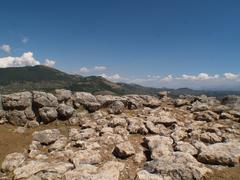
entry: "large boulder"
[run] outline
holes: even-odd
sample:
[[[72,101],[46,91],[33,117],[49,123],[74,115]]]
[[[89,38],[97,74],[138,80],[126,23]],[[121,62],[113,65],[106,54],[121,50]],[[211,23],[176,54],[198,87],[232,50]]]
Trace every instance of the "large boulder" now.
[[[129,157],[135,154],[135,151],[132,145],[129,141],[121,143],[117,145],[116,145],[113,151],[113,154],[117,157],[124,159]]]
[[[165,111],[161,110],[163,111],[159,111],[157,115],[153,116],[153,115],[147,117],[147,121],[150,121],[154,123],[155,124],[162,124],[166,126],[170,126],[176,123],[177,121],[172,115],[170,112]]]
[[[55,90],[55,95],[59,103],[64,103],[70,105],[72,102],[71,103],[72,99],[72,92],[69,90],[62,89],[59,89]]]
[[[159,107],[161,103],[159,99],[155,97],[147,95],[128,95],[123,97],[127,99],[127,104],[129,109],[136,109],[144,106],[148,107],[153,108]]]
[[[200,140],[203,142],[212,144],[222,142],[223,140],[224,139],[220,136],[219,136],[215,133],[207,132],[205,132],[200,135]]]
[[[40,161],[30,161],[28,162],[22,166],[15,169],[13,175],[14,173],[14,179],[26,179],[35,174],[46,169],[49,165],[49,163]]]
[[[107,107],[116,101],[120,101],[122,102],[126,105],[127,103],[127,99],[124,97],[109,95],[97,95],[96,97],[97,101],[101,104],[101,107]]]
[[[177,99],[174,101],[175,107],[179,107],[183,106],[188,105],[191,103],[188,99],[184,99],[178,98],[180,99]]]
[[[35,119],[35,115],[33,111],[29,108],[28,108],[23,111],[16,110],[8,111],[5,112],[5,116],[8,122],[11,124],[18,126],[25,126],[27,122],[32,121]]]
[[[36,141],[41,142],[39,143],[44,144],[48,145],[55,142],[56,141],[62,136],[59,130],[57,129],[46,129],[48,130],[38,131],[34,132],[32,136],[33,136],[33,140]]]
[[[71,171],[66,172],[64,176],[65,179],[68,180],[110,180],[118,180],[120,177],[120,173],[124,170],[125,166],[124,163],[113,161],[108,161],[99,168],[98,168],[95,166],[87,164],[83,164],[77,168]]]
[[[58,115],[60,119],[70,119],[68,118],[72,117],[73,114],[75,110],[73,107],[65,104],[60,104],[57,109]]]
[[[134,117],[132,118],[127,118],[128,126],[128,128],[127,128],[130,133],[135,134],[147,134],[148,132],[148,131],[144,124],[144,120],[140,118]]]
[[[13,154],[8,154],[5,158],[2,164],[2,171],[6,172],[10,172],[17,168],[19,166],[24,162],[25,158],[25,156],[21,153],[11,153]]]
[[[108,111],[110,112],[108,113],[115,114],[121,114],[124,110],[125,106],[123,102],[121,101],[117,101],[113,102],[110,106]]]
[[[239,165],[240,161],[239,162],[240,156],[240,143],[238,142],[229,142],[227,143],[218,143],[211,145],[205,147],[201,149],[201,153],[198,156],[198,160],[203,163],[214,165],[233,166]]]
[[[208,104],[200,102],[201,101],[194,101],[196,102],[192,103],[192,106],[191,110],[192,112],[199,111],[204,111],[209,109],[209,108]]]
[[[28,107],[31,107],[32,103],[32,94],[29,92],[19,92],[21,93],[17,93],[6,95],[2,95],[2,101],[3,109],[6,110],[24,110]]]
[[[192,179],[198,179],[198,180],[206,176],[207,176],[207,174],[212,172],[212,171],[197,161],[194,157],[187,153],[179,152],[172,152],[174,153],[164,155],[159,158],[158,160],[154,160],[146,163],[144,169],[151,173],[163,175],[161,176],[170,176],[172,179],[176,180],[180,180],[187,179],[185,180]]]
[[[39,109],[39,115],[41,119],[42,122],[46,124],[53,121],[57,119],[58,115],[57,111],[55,107],[43,107]]]
[[[57,99],[53,94],[44,92],[37,91],[33,91],[33,100],[34,106],[38,107],[36,108],[49,107],[57,107],[58,103]]]
[[[38,179],[36,180],[43,179],[62,179],[58,177],[64,176],[63,175],[63,174],[70,170],[74,168],[73,164],[72,164],[68,162],[53,162],[51,163],[39,160],[35,161],[32,160],[27,162],[22,166],[14,170],[14,179]]]
[[[138,95],[128,95],[123,97],[127,99],[127,103],[128,109],[137,109],[143,107],[143,99]]]
[[[186,142],[181,141],[177,142],[175,147],[174,148],[175,151],[178,151],[188,153],[192,155],[193,155],[193,156],[198,154],[198,151],[194,146],[187,142]]]
[[[159,107],[161,103],[159,99],[153,96],[145,95],[140,95],[140,96],[143,100],[143,105],[147,107],[154,108]]]
[[[88,111],[93,112],[97,110],[101,107],[101,104],[97,101],[96,97],[91,94],[92,93],[82,92],[76,92],[73,97],[74,103],[74,104],[77,108],[81,106],[82,104]]]
[[[151,156],[152,159],[158,159],[162,156],[167,154],[171,154],[173,151],[172,144],[173,146],[173,140],[169,137],[162,136],[156,135],[152,136],[149,136],[144,138],[144,142],[145,144],[149,149]]]
[[[234,109],[235,110],[240,111],[240,96],[230,95],[225,97],[224,97],[222,101],[222,104]]]
[[[75,152],[73,158],[72,156],[71,161],[75,166],[76,168],[80,167],[83,164],[90,164],[94,165],[95,164],[100,164],[98,163],[102,162],[102,158],[99,152],[94,150],[90,150],[86,149],[88,150],[80,150]]]

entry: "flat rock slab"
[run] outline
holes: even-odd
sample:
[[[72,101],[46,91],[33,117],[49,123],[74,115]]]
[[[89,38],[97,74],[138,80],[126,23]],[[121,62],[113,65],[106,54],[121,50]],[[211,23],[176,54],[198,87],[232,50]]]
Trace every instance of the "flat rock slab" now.
[[[208,146],[202,149],[201,153],[198,156],[198,160],[203,163],[214,165],[233,166],[239,165],[240,163],[240,142],[231,142],[227,143],[218,143],[211,145]]]
[[[197,161],[194,157],[187,153],[178,152],[174,152],[171,154],[161,156],[158,160],[154,160],[149,162],[145,164],[145,168],[144,169],[151,173],[159,174],[163,176],[170,176],[172,179],[177,180],[200,179],[204,177],[209,173],[211,173],[211,170],[206,167],[202,164]]]

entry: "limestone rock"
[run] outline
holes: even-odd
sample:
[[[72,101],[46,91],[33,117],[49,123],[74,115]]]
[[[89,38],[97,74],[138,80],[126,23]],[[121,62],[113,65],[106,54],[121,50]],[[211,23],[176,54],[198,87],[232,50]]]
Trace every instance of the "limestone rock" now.
[[[149,116],[147,119],[147,121],[150,121],[154,123],[155,124],[162,124],[166,126],[171,126],[171,125],[176,123],[177,121],[169,112],[165,111],[160,111],[157,116]]]
[[[186,99],[176,99],[174,103],[176,107],[180,107],[183,106],[191,104],[190,103],[190,101]]]
[[[117,117],[113,117],[109,123],[108,123],[110,127],[117,127],[118,126],[123,127],[127,127],[127,122],[125,118]]]
[[[94,150],[80,150],[76,152],[75,152],[73,157],[71,158],[71,162],[73,162],[73,163],[77,169],[81,164],[92,164],[92,165],[100,163],[102,160],[102,158],[99,152]]]
[[[200,140],[206,143],[215,144],[213,143],[218,143],[223,141],[222,137],[218,136],[216,133],[206,132],[200,135]]]
[[[50,152],[53,151],[57,150],[61,150],[64,149],[65,145],[66,147],[67,142],[68,142],[66,137],[62,137],[58,139],[52,144],[50,146],[48,149]]]
[[[55,90],[55,95],[59,103],[64,103],[68,105],[72,104],[71,103],[72,96],[72,92],[69,90],[62,89],[59,89]]]
[[[117,145],[116,146],[113,151],[113,154],[118,157],[124,159],[129,157],[135,154],[135,151],[132,145],[129,141],[125,142],[124,142]]]
[[[151,173],[161,174],[163,176],[169,176],[173,179],[175,180],[190,179],[200,179],[206,176],[207,174],[212,172],[210,169],[206,168],[203,164],[199,163],[196,159],[189,154],[187,153],[177,152],[173,152],[173,153],[161,156],[158,160],[154,160],[147,163],[145,165],[144,169]]]
[[[202,149],[201,153],[198,156],[198,160],[201,162],[208,164],[214,165],[233,166],[239,165],[240,153],[240,143],[238,142],[231,142],[227,143],[218,143],[211,145],[208,146]]]
[[[11,153],[13,154],[8,154],[5,158],[2,164],[2,170],[5,172],[12,171],[22,164],[24,162],[25,158],[25,156],[21,153]]]
[[[20,167],[15,169],[14,172],[14,178],[17,179],[26,179],[31,176],[47,168],[45,167],[48,167],[49,163],[40,161],[30,161],[28,162],[24,165]]]
[[[168,176],[163,177],[162,175],[155,174],[149,173],[149,172],[145,170],[140,170],[142,171],[138,171],[136,176],[135,179],[136,180],[172,180],[172,178]]]
[[[36,141],[40,142],[41,144],[45,144],[47,145],[53,143],[61,137],[61,134],[59,130],[57,129],[46,129],[48,130],[38,131],[34,132],[33,135],[33,140]]]
[[[95,112],[97,110],[101,107],[100,103],[97,101],[96,97],[89,93],[85,92],[76,92],[73,97],[74,100],[74,104],[76,107],[80,107],[82,104],[88,111],[92,112]]]
[[[144,122],[141,118],[137,118],[133,117],[134,118],[127,118],[128,125],[128,129],[130,133],[137,134],[147,134],[148,132],[148,131],[145,126],[144,123]]]
[[[12,111],[10,111],[6,112],[5,116],[6,116],[7,121],[11,124],[18,126],[25,126],[25,124],[29,121],[30,121],[34,120],[35,116],[34,116],[33,112],[29,111],[31,112],[24,110],[26,111],[22,111],[14,110]]]
[[[33,91],[33,102],[35,106],[39,108],[46,107],[57,107],[58,103],[57,99],[53,94],[44,92],[37,91]]]
[[[151,153],[151,158],[153,159],[157,159],[161,157],[162,155],[169,154],[173,151],[172,144],[173,144],[173,140],[171,138],[163,136],[155,135],[153,136],[149,136],[144,138],[144,141],[145,143],[148,147]]]
[[[113,102],[110,106],[108,111],[110,112],[108,113],[115,114],[120,114],[124,111],[125,105],[120,101],[117,101]]]
[[[193,103],[192,106],[191,110],[192,112],[199,111],[204,111],[209,109],[209,106],[205,103],[199,102],[201,101],[197,101]]]
[[[41,121],[45,123],[46,124],[53,121],[57,119],[58,115],[58,114],[55,107],[43,107],[39,109],[39,115],[41,119]]]
[[[65,104],[60,104],[57,109],[58,115],[60,119],[68,119],[73,115],[74,111],[75,111],[73,107]]]
[[[24,110],[32,105],[32,94],[29,92],[19,92],[21,93],[17,93],[6,95],[2,95],[2,105],[4,110]]]
[[[191,154],[192,156],[193,154],[193,156],[198,154],[198,151],[194,146],[187,142],[180,141],[178,142],[177,143],[174,149],[176,151],[178,151]]]

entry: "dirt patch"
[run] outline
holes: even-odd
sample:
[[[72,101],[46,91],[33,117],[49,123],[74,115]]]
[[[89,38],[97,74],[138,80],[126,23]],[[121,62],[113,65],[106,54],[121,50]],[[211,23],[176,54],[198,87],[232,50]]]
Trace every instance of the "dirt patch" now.
[[[6,155],[10,153],[17,152],[24,152],[32,141],[32,131],[34,131],[29,129],[23,136],[23,134],[20,134],[13,131],[17,128],[16,127],[9,125],[1,125],[0,128],[0,163],[1,165]]]
[[[60,130],[62,134],[66,136],[68,134],[69,128],[72,126],[67,125],[63,122],[54,122],[47,125],[42,125],[36,128],[27,128],[25,132],[22,134],[15,132],[15,131],[17,127],[8,124],[0,125],[0,167],[6,155],[15,152],[22,152],[22,153],[27,150],[32,141],[32,133],[36,131],[47,129],[51,129],[56,128]]]

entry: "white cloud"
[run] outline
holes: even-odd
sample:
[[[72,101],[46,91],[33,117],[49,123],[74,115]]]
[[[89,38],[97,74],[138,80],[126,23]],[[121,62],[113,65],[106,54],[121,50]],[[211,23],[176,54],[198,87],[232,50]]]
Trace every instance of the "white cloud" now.
[[[27,42],[28,44],[29,39],[27,37],[23,37],[22,39],[22,43],[26,44]]]
[[[50,67],[53,67],[56,63],[56,61],[48,59],[46,59],[43,65]]]
[[[23,53],[23,55],[18,57],[13,57],[11,56],[0,58],[0,66],[1,68],[12,67],[30,66],[39,65],[40,63],[40,62],[36,60],[33,56],[33,53],[31,52],[25,52],[27,53]]]
[[[107,70],[107,67],[103,66],[96,66],[95,65],[94,70],[100,72]]]
[[[229,73],[224,73],[224,77],[229,80],[234,80],[238,78],[239,76],[240,75],[236,74],[228,72]]]
[[[180,77],[175,78],[175,79],[182,80],[208,80],[217,79],[219,78],[219,74],[218,76],[217,74],[212,76],[207,74],[208,73],[201,73],[196,76],[194,75],[188,75],[184,74]]]
[[[122,79],[120,75],[118,74],[110,75],[103,74],[99,75],[109,80],[116,81],[120,80],[121,79]]]
[[[86,67],[81,67],[79,71],[81,75],[82,74],[85,74],[90,72],[90,70]]]
[[[165,82],[169,81],[172,81],[173,80],[173,76],[172,75],[168,75],[162,79],[160,80],[163,81],[167,81]]]
[[[10,53],[11,50],[11,46],[6,44],[4,44],[0,46],[0,49],[4,51],[5,52]]]

